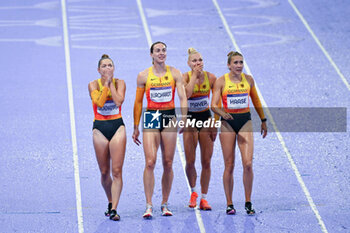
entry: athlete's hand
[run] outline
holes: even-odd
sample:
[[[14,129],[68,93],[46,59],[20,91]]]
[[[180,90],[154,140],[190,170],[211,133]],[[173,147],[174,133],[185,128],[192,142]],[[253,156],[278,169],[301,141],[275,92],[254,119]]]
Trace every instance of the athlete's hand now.
[[[225,113],[221,115],[225,120],[233,120],[234,119],[230,114],[225,112]]]
[[[113,75],[113,70],[105,70],[102,75],[105,77],[108,84],[108,87],[112,82],[113,78],[114,74]]]
[[[263,138],[265,138],[267,134],[267,126],[266,122],[267,121],[261,123],[261,134]]]
[[[141,143],[139,139],[138,138],[140,134],[138,127],[136,130],[135,128],[132,136],[132,137],[135,144],[139,146]]]
[[[107,75],[108,79],[107,78],[109,84],[110,86],[113,82],[113,72],[108,72],[108,77]]]
[[[200,77],[200,75],[203,70],[203,65],[195,65],[193,69],[193,71],[192,76],[196,77],[198,80]]]

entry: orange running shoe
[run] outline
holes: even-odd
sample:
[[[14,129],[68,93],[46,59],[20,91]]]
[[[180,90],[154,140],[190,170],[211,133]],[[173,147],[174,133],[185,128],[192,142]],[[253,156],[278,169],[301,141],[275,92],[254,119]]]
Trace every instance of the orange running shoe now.
[[[200,209],[203,210],[211,210],[211,206],[208,204],[207,200],[203,199],[201,199],[200,202]]]
[[[196,203],[198,195],[196,192],[192,192],[189,203],[189,207],[191,208],[195,208],[197,204]]]

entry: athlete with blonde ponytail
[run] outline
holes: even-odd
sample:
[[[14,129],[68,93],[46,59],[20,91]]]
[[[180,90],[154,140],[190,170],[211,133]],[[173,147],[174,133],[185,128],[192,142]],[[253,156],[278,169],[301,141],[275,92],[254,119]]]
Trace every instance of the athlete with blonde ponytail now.
[[[197,145],[199,141],[201,156],[201,161],[202,169],[200,178],[201,192],[200,209],[205,210],[212,210],[206,198],[211,174],[211,166],[210,166],[214,143],[217,133],[217,129],[213,127],[206,128],[202,127],[197,127],[197,125],[203,125],[202,123],[209,120],[214,120],[211,118],[210,105],[210,93],[214,86],[216,79],[215,75],[203,70],[204,65],[202,56],[193,48],[188,48],[188,65],[191,69],[191,71],[184,73],[183,76],[188,103],[189,110],[188,112],[189,120],[195,120],[195,127],[190,126],[184,129],[183,138],[186,161],[186,173],[191,189],[191,195],[189,203],[189,207],[192,208],[196,207],[198,194],[197,195],[196,184],[197,174],[195,166],[196,152]]]
[[[252,101],[255,108],[261,120],[261,134],[264,139],[267,134],[267,129],[266,120],[260,100],[255,87],[255,83],[253,77],[242,72],[244,67],[243,56],[238,52],[230,52],[228,55],[227,65],[230,71],[218,79],[215,84],[213,94],[211,106],[212,110],[217,114],[221,116],[222,121],[220,138],[224,160],[225,168],[223,176],[223,181],[227,204],[226,214],[236,214],[232,200],[233,188],[233,174],[235,158],[236,141],[241,153],[243,168],[243,179],[245,194],[245,209],[248,215],[254,215],[255,211],[251,202],[251,197],[253,182],[253,133],[249,103],[249,96]],[[223,109],[218,106],[217,101],[222,97]]]

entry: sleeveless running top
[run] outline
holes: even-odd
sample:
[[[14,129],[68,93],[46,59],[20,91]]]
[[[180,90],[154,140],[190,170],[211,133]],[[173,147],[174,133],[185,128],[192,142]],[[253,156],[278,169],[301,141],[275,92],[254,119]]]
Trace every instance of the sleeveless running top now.
[[[232,82],[229,77],[229,73],[225,73],[225,84],[224,88],[222,92],[222,98],[223,106],[226,112],[231,113],[243,113],[250,112],[249,105],[249,101],[250,85],[245,77],[244,73],[241,73],[241,78],[242,78],[241,82],[237,83]]]
[[[170,67],[166,65],[166,72],[164,76],[160,77],[154,75],[153,71],[153,67],[150,67],[145,87],[147,102],[147,110],[167,110],[175,108],[174,98],[175,90],[175,82],[172,75],[170,71]]]
[[[205,70],[204,73],[204,79],[203,83],[199,85],[195,84],[193,92],[191,96],[188,100],[188,110],[191,112],[203,112],[209,110],[209,106],[210,88],[210,84],[207,72]],[[190,81],[192,76],[192,71],[188,71],[189,79]]]
[[[93,104],[94,116],[94,120],[114,120],[122,117],[121,114],[121,106],[117,107],[112,98],[110,90],[109,91],[106,102],[102,108],[98,107],[94,102]],[[99,89],[100,92],[102,92],[103,85],[102,84],[101,79],[98,79]],[[115,87],[116,85],[116,81],[113,77],[113,83]]]

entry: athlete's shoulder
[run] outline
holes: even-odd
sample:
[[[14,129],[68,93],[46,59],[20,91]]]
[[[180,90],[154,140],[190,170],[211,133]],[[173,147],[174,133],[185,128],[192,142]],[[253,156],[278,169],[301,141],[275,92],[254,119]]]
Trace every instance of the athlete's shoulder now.
[[[189,72],[186,72],[182,74],[182,75],[184,82],[188,83],[189,79]]]
[[[220,76],[222,77],[217,78],[214,84],[214,87],[217,87],[222,88],[225,84],[225,75]]]
[[[92,80],[94,81],[89,82],[88,87],[90,91],[97,89],[98,89],[98,85],[99,87],[98,82],[97,80]]]
[[[138,73],[137,80],[137,85],[140,86],[145,85],[145,83],[146,83],[149,72],[149,68],[146,69]]]
[[[182,79],[182,75],[180,70],[174,67],[170,66],[169,65],[169,69],[174,79],[180,78],[181,79]]]
[[[208,78],[210,81],[214,80],[214,82],[217,78],[213,73],[206,71]]]
[[[151,67],[147,68],[144,70],[138,73],[138,77],[147,77],[150,69],[150,68]]]
[[[213,86],[217,79],[215,75],[207,71],[205,71],[207,74],[209,82],[211,87],[213,87]]]
[[[223,75],[218,78],[217,77],[217,82],[224,82],[225,80],[225,74]]]
[[[169,66],[169,68],[172,73],[175,72],[180,73],[181,74],[180,70],[172,66]]]
[[[244,73],[244,75],[247,81],[250,85],[251,86],[255,85],[254,84],[254,79],[251,75]]]

